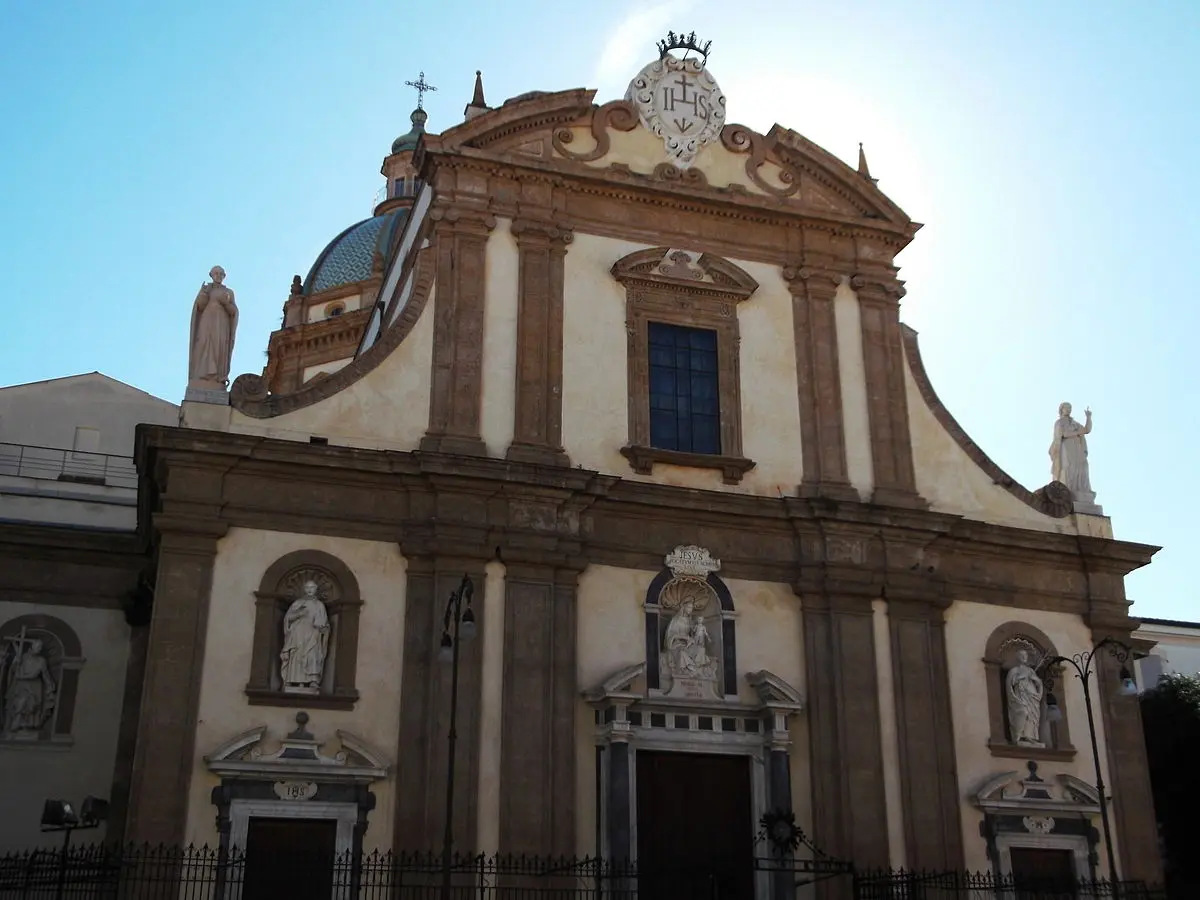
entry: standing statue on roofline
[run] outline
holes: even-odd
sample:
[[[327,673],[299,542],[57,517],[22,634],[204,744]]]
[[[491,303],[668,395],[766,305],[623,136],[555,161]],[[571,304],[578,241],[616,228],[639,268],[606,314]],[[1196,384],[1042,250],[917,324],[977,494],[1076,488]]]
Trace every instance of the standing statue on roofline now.
[[[1092,431],[1092,414],[1090,408],[1085,410],[1085,421],[1082,425],[1071,417],[1072,405],[1065,401],[1059,405],[1059,416],[1054,427],[1054,435],[1049,450],[1052,466],[1052,479],[1063,484],[1070,490],[1074,503],[1079,507],[1095,508],[1095,493],[1091,487],[1086,436]]]
[[[233,291],[223,284],[226,273],[219,265],[210,270],[211,282],[202,285],[194,303],[190,327],[189,388],[204,390],[224,390],[228,384],[238,318],[238,312]]]

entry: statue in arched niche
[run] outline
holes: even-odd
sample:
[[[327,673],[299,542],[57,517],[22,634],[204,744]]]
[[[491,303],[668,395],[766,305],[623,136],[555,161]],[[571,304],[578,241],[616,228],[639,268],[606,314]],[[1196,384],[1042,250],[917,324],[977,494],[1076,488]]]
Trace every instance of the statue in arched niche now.
[[[330,625],[327,611],[319,593],[319,588],[315,580],[309,579],[303,582],[300,595],[291,604],[285,614],[283,624],[283,646],[280,654],[282,682],[285,692],[316,693],[321,685],[328,648]]]
[[[10,657],[5,679],[3,698],[3,734],[12,737],[36,735],[49,720],[56,702],[57,687],[44,651],[44,642],[36,638],[27,638],[23,629],[19,635],[9,639],[8,653]]]
[[[662,688],[668,695],[702,699],[721,697],[721,651],[709,629],[709,623],[716,617],[716,632],[720,634],[720,602],[714,590],[707,582],[707,574],[720,566],[719,561],[713,560],[705,549],[695,547],[680,547],[666,558],[673,576],[659,592],[657,603],[666,624],[662,631],[659,658],[659,670]]]
[[[1005,677],[1010,735],[1013,743],[1033,747],[1044,747],[1041,732],[1042,706],[1044,693],[1044,684],[1030,663],[1029,651],[1020,648],[1016,653],[1016,664],[1009,669]]]

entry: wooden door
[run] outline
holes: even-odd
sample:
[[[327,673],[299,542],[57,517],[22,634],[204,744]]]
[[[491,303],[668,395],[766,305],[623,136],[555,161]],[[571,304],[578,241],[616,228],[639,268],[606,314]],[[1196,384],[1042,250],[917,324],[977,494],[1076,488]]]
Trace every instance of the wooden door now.
[[[637,751],[637,851],[641,897],[671,897],[675,900],[752,900],[754,893],[754,826],[752,809],[750,760],[744,756]]]
[[[251,818],[248,824],[243,900],[328,900],[332,896],[337,824],[335,820]]]
[[[1018,900],[1033,898],[1040,900],[1054,898],[1073,898],[1078,894],[1077,879],[1072,851],[1065,849],[1041,848],[1014,848],[1010,850],[1013,884]]]

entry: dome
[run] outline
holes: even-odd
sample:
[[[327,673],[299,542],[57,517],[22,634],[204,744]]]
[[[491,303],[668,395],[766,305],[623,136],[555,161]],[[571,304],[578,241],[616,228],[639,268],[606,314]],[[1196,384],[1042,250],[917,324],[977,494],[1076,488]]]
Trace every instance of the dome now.
[[[392,154],[403,152],[410,152],[415,150],[420,138],[424,133],[424,127],[428,117],[426,112],[421,108],[416,108],[411,115],[412,129],[406,134],[394,139],[391,150]]]
[[[304,281],[303,294],[309,295],[371,278],[375,253],[380,253],[386,259],[394,236],[407,218],[408,209],[400,208],[360,221],[345,230],[331,241],[318,257]]]

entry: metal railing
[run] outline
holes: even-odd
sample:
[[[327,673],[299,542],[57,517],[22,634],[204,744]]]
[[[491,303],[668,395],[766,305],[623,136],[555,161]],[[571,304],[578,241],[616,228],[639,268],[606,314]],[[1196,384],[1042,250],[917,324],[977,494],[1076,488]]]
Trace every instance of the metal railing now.
[[[0,476],[15,476],[33,479],[137,489],[137,472],[132,458],[107,454],[18,444],[0,443]]]
[[[458,900],[574,900],[579,897],[631,900],[750,900],[769,884],[771,897],[811,898],[813,885],[823,881],[827,888],[823,895],[841,900],[1067,900],[1172,900],[1183,896],[1133,883],[1073,880],[1037,883],[981,872],[856,871],[848,862],[773,857],[745,859],[735,863],[648,869],[632,863],[590,858],[460,855],[453,858],[450,896]],[[340,900],[433,900],[443,897],[441,854],[380,852],[333,854],[200,848],[95,845],[0,855],[0,900],[39,900],[43,898],[109,898],[191,900],[253,900],[296,897]]]

